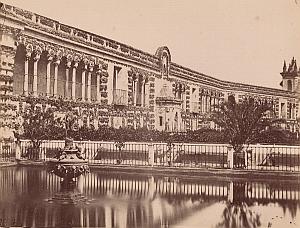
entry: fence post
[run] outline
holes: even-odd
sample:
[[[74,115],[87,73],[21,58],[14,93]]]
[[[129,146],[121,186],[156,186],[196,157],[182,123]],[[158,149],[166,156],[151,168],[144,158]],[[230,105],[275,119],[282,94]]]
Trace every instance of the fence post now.
[[[232,146],[227,146],[227,156],[228,154],[227,161],[228,165],[230,169],[233,169],[234,167],[234,154],[233,156],[234,151]]]
[[[15,158],[16,160],[20,160],[21,158],[21,143],[19,139],[17,139],[15,143],[15,147],[16,145],[15,150]]]
[[[153,166],[154,164],[154,146],[152,142],[151,141],[148,145],[148,161],[149,165]]]

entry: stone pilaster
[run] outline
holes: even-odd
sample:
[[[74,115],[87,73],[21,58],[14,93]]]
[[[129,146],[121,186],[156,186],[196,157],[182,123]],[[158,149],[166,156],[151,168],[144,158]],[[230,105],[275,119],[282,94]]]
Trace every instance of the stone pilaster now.
[[[133,103],[133,72],[134,71],[130,70],[128,72],[128,105],[132,105]]]
[[[109,75],[107,71],[108,69],[108,64],[104,63],[103,63],[101,68],[102,68],[101,72],[100,83],[101,104],[103,105],[107,105],[108,103],[108,91],[107,93],[108,85],[108,79]]]

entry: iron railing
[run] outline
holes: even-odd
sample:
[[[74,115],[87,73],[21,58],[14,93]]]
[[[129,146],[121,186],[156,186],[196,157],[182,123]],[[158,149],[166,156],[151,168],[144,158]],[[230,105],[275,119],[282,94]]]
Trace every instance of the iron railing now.
[[[244,159],[245,164],[244,168],[251,170],[268,170],[289,171],[300,171],[300,146],[284,146],[272,145],[274,146],[266,145],[251,145],[245,154]]]
[[[239,153],[233,152],[233,167],[230,166],[230,155],[228,151],[228,145],[224,144],[208,144],[174,143],[166,143],[120,142],[83,141],[74,141],[75,144],[81,151],[90,164],[124,165],[125,166],[158,166],[175,167],[198,168],[230,168],[252,170],[268,170],[281,171],[300,172],[300,146],[259,145],[251,145],[244,151]],[[21,157],[33,160],[42,160],[46,161],[50,158],[52,158],[64,148],[64,141],[44,141],[38,149],[33,148],[29,140],[22,140],[20,144],[20,151]],[[16,155],[16,144],[12,142],[8,143],[0,143],[0,159],[3,161],[13,160]]]
[[[11,142],[0,142],[0,161],[10,161],[14,159],[15,157],[15,143]]]

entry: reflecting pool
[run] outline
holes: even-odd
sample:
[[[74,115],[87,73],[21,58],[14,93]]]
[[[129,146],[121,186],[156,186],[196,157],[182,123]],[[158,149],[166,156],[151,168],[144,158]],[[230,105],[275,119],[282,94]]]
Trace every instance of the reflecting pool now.
[[[300,186],[297,182],[279,181],[250,181],[223,179],[212,177],[204,177],[190,178],[178,176],[154,176],[142,174],[107,172],[93,170],[90,174],[80,177],[75,190],[62,191],[59,178],[39,168],[18,167],[0,168],[0,226],[49,227],[156,227],[299,227]]]

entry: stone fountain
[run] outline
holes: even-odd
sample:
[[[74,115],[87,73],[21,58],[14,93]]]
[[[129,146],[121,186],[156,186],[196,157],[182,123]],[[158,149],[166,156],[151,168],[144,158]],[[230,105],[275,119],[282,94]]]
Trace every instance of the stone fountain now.
[[[76,185],[76,181],[78,177],[84,174],[89,173],[89,167],[79,148],[76,146],[74,146],[73,139],[69,138],[65,138],[65,145],[64,149],[60,151],[56,156],[48,161],[48,172],[56,175],[61,178],[61,191],[54,196],[50,201],[60,202],[65,204],[70,203],[74,203],[85,200],[85,197],[77,190]]]
[[[82,155],[81,151],[78,147],[74,146],[73,140],[69,138],[68,137],[65,141],[65,145],[64,149],[57,154],[54,158],[50,159],[48,163],[49,165],[49,171],[62,178],[64,182],[70,183],[76,181],[76,178],[83,174],[87,173],[89,172],[89,168],[85,159]]]
[[[48,161],[48,169],[49,173],[55,174],[61,178],[61,191],[55,195],[52,199],[52,201],[56,201],[64,203],[75,203],[84,199],[81,193],[77,190],[76,186],[77,178],[82,175],[90,172],[87,160],[85,158],[82,153],[81,148],[75,146],[72,138],[68,137],[70,129],[74,130],[77,129],[76,124],[77,121],[75,116],[71,110],[64,115],[65,131],[65,144],[64,148],[57,153],[56,156]]]

